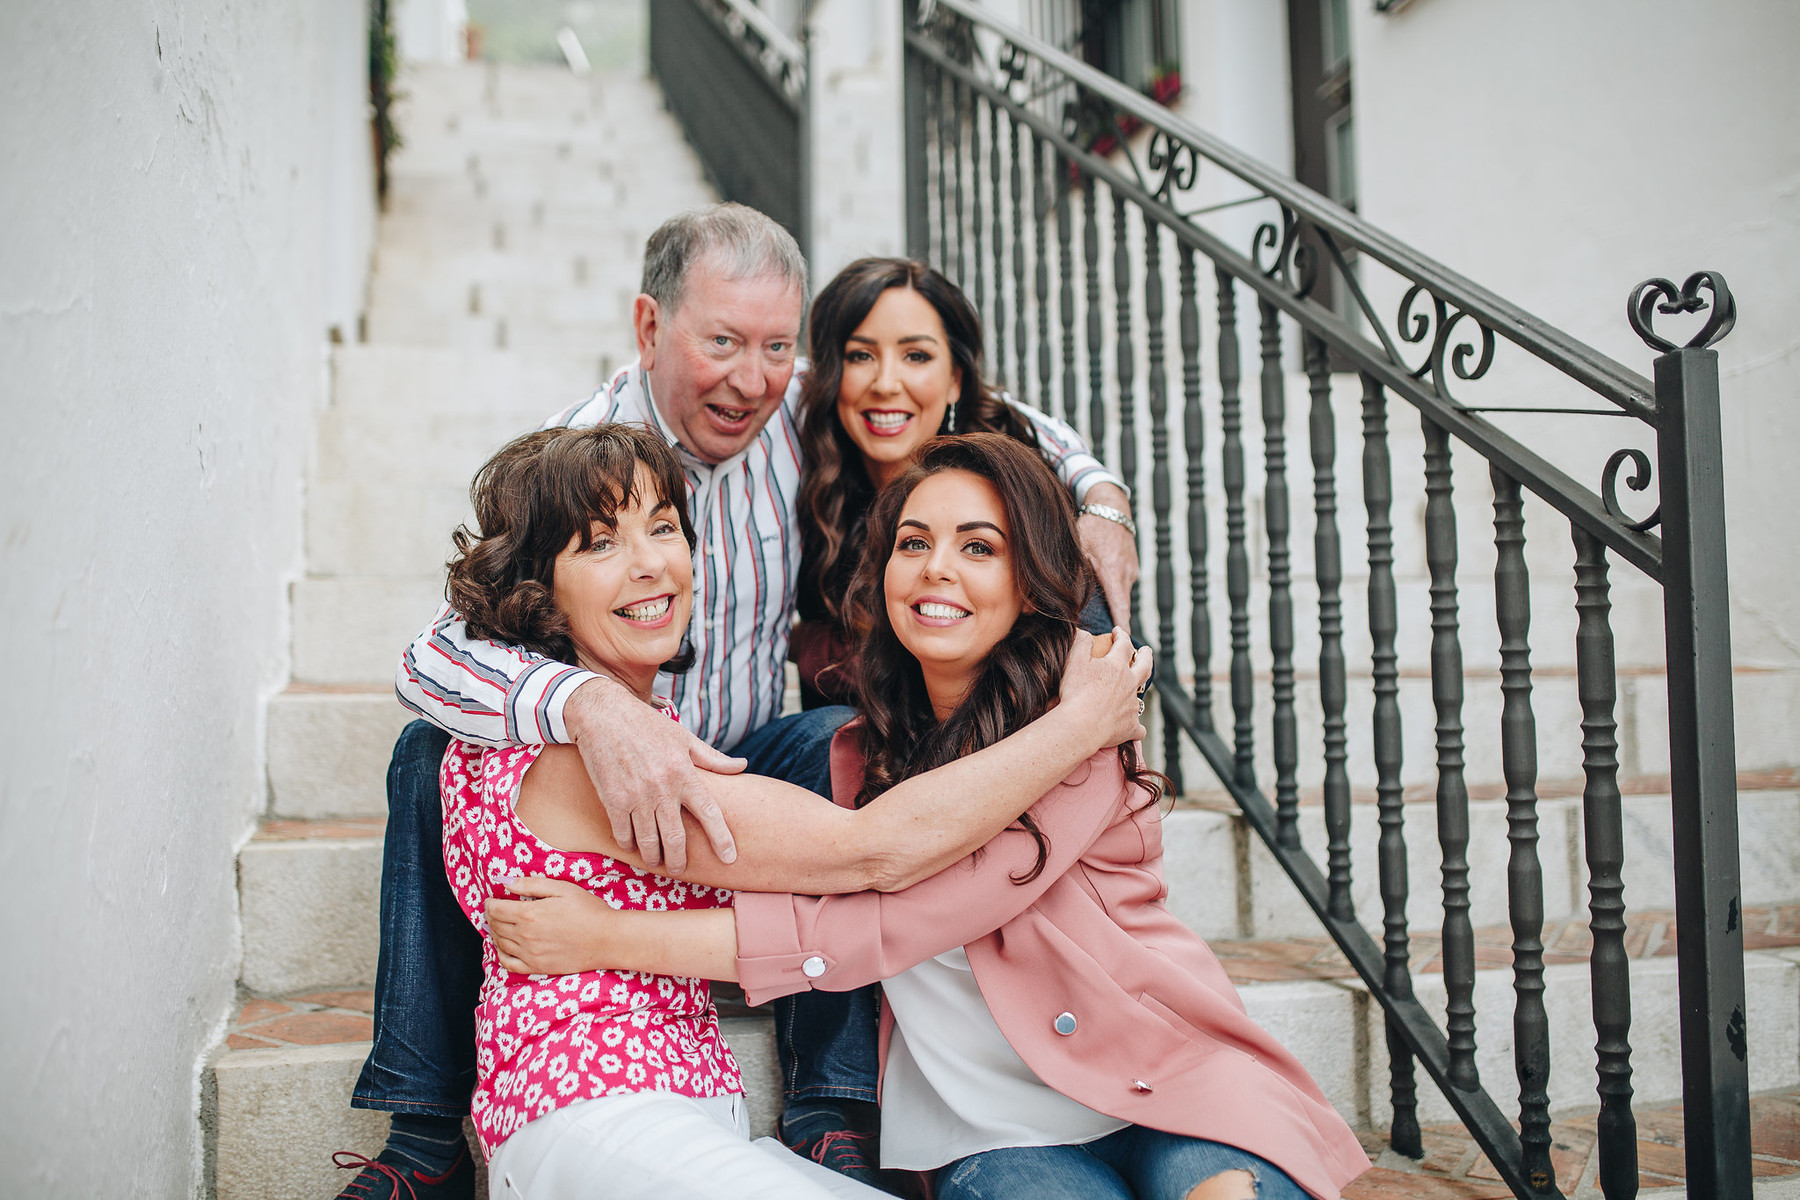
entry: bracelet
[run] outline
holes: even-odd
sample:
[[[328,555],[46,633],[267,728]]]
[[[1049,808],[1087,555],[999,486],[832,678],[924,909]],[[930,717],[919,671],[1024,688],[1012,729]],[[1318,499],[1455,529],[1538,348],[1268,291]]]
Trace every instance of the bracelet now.
[[[1097,504],[1082,504],[1077,512],[1084,515],[1093,515],[1115,523],[1125,528],[1134,538],[1137,534],[1137,527],[1129,513],[1107,505]]]

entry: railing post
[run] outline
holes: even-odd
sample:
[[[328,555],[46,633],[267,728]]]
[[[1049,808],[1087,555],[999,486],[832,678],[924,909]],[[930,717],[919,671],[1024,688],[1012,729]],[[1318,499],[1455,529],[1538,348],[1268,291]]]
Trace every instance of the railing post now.
[[[922,260],[928,257],[930,235],[926,124],[925,66],[922,57],[910,49],[903,47],[903,101],[904,123],[903,149],[907,254]],[[913,29],[919,22],[919,0],[903,0],[903,29]]]
[[[1652,280],[1635,290],[1628,309],[1633,326],[1653,348],[1664,351],[1654,368],[1663,557],[1676,911],[1687,1179],[1691,1195],[1728,1200],[1748,1200],[1752,1193],[1734,728],[1718,358],[1710,346],[1731,330],[1735,309],[1724,279],[1704,271],[1690,277],[1679,294],[1668,281]],[[1688,345],[1678,348],[1650,331],[1651,310],[1698,312],[1710,307],[1699,289],[1712,292],[1708,323]]]

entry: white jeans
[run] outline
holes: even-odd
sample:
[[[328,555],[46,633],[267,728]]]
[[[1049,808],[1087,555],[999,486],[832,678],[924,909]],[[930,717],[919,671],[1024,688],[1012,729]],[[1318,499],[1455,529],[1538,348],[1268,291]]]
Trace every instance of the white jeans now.
[[[799,1157],[771,1138],[748,1141],[748,1120],[742,1095],[699,1099],[663,1092],[648,1091],[576,1102],[530,1122],[504,1142],[489,1164],[490,1200],[694,1200],[722,1196],[740,1200],[825,1200],[831,1197],[886,1200],[885,1194]]]

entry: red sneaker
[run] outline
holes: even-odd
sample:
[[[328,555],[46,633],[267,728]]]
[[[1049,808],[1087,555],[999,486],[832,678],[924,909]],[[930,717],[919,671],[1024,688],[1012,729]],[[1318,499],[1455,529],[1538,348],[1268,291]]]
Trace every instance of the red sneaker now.
[[[336,1200],[473,1200],[475,1177],[474,1164],[465,1145],[452,1167],[439,1176],[426,1175],[403,1161],[389,1157],[391,1152],[386,1150],[374,1160],[350,1151],[334,1152],[333,1161],[339,1169],[359,1169],[359,1173],[338,1195]]]

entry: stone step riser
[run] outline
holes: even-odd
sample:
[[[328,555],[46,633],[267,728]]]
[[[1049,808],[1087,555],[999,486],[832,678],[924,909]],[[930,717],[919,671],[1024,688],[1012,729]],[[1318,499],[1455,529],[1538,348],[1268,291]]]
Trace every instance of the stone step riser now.
[[[1359,983],[1308,982],[1252,984],[1240,989],[1250,1016],[1296,1054],[1340,1113],[1356,1127],[1386,1129],[1393,1116],[1383,1013]],[[1771,951],[1746,956],[1746,1011],[1754,1049],[1749,1057],[1752,1091],[1793,1087],[1800,1075],[1800,964]],[[1660,958],[1631,963],[1633,1103],[1652,1104],[1681,1098],[1678,1007],[1674,959]],[[1585,964],[1547,967],[1545,996],[1551,1052],[1550,1107],[1559,1110],[1596,1106],[1591,978]],[[1517,1117],[1519,1092],[1512,1048],[1513,984],[1511,971],[1478,971],[1475,987],[1477,1071],[1504,1114]],[[1415,1067],[1421,1124],[1457,1121],[1456,1114],[1424,1069]],[[1446,1001],[1442,974],[1415,976],[1416,993],[1442,1029]]]
[[[374,836],[300,840],[252,840],[238,853],[239,899],[244,951],[240,982],[254,993],[279,994],[318,989],[373,986],[377,959],[381,838]]]
[[[287,1048],[223,1051],[203,1074],[203,1119],[208,1123],[209,1152],[214,1162],[215,1200],[261,1200],[332,1195],[352,1176],[331,1164],[334,1151],[352,1151],[372,1158],[384,1145],[389,1117],[383,1112],[349,1107],[348,1099],[371,1045],[367,1041]],[[752,1137],[771,1135],[781,1088],[771,1024],[761,1018],[729,1018],[720,1023],[746,1080]]]
[[[293,676],[297,681],[326,684],[391,684],[403,651],[444,600],[442,579],[418,577],[404,580],[368,579],[303,579],[292,585],[293,633]]]
[[[1322,937],[1321,926],[1274,858],[1241,817],[1221,812],[1181,809],[1164,817],[1165,871],[1171,909],[1192,928],[1209,938]],[[1743,792],[1739,799],[1741,895],[1746,905],[1786,903],[1800,894],[1791,866],[1800,852],[1800,791]],[[1668,795],[1627,795],[1622,803],[1626,844],[1623,873],[1626,903],[1633,909],[1673,908],[1673,834]],[[1577,798],[1540,801],[1538,850],[1546,921],[1585,920],[1588,901],[1582,810]],[[1504,801],[1477,801],[1470,804],[1470,919],[1475,927],[1508,924],[1508,864],[1511,852]],[[1408,927],[1417,932],[1439,932],[1443,924],[1441,855],[1432,803],[1404,805],[1403,826],[1408,858]],[[1350,842],[1353,903],[1360,922],[1380,942],[1384,905],[1379,893],[1377,810],[1371,804],[1352,807]],[[1326,837],[1321,806],[1302,806],[1299,825],[1303,846],[1324,873]]]
[[[271,816],[284,819],[318,820],[342,817],[386,817],[385,773],[394,742],[413,714],[399,704],[391,692],[340,694],[289,691],[271,698],[268,709],[268,764]]]
[[[334,421],[366,417],[425,424],[452,415],[462,419],[504,413],[511,424],[536,424],[555,410],[591,393],[604,379],[599,350],[588,348],[572,352],[538,353],[477,348],[466,351],[366,344],[338,347],[334,354],[333,402],[329,413]],[[395,458],[411,448],[403,442],[384,448]]]

